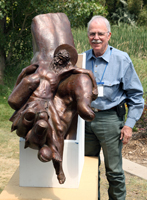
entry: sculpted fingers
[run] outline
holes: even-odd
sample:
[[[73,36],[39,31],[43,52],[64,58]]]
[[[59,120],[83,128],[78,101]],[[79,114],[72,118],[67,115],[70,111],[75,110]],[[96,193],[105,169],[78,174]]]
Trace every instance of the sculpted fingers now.
[[[93,88],[92,93],[92,100],[95,100],[96,99],[98,95],[98,91],[97,87],[95,88]]]

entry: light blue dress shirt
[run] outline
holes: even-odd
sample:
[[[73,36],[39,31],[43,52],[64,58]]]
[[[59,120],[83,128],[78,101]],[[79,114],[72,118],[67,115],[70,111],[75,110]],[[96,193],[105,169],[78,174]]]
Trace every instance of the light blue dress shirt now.
[[[126,123],[124,124],[132,128],[133,128],[137,120],[140,118],[144,108],[143,89],[141,83],[135,70],[133,66],[133,64],[130,58],[127,53],[119,50],[113,47],[108,45],[108,47],[104,54],[101,56],[96,58],[93,53],[93,50],[91,49],[85,52],[86,54],[86,69],[91,70],[93,73],[95,77],[97,83],[101,81],[103,84],[104,91],[103,92],[103,97],[99,97],[94,101],[92,102],[91,106],[97,108],[101,110],[106,110],[118,105],[121,102],[125,100],[127,102],[128,108],[128,113]]]

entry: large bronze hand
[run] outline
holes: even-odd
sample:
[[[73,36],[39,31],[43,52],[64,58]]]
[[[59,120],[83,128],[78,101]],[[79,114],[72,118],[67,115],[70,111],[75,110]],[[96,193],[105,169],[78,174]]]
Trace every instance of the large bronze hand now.
[[[80,68],[74,68],[76,69],[72,72],[76,74],[83,73],[81,74],[86,74],[91,78],[93,86],[92,93],[92,100],[95,100],[97,98],[98,94],[97,86],[96,81],[92,72],[89,70],[84,69]]]
[[[22,70],[22,71],[19,75],[18,77],[15,85],[14,88],[20,83],[22,79],[28,75],[33,74],[39,66],[38,64],[34,64],[30,65],[26,67],[23,69]]]

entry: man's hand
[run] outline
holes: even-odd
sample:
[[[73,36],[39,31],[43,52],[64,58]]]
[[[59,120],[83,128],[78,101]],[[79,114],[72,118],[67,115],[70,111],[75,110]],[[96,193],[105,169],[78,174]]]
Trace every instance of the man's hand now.
[[[123,142],[122,140],[123,144],[127,144],[132,136],[132,128],[128,127],[129,126],[124,126],[121,130],[121,135],[120,140],[124,139],[123,140]]]

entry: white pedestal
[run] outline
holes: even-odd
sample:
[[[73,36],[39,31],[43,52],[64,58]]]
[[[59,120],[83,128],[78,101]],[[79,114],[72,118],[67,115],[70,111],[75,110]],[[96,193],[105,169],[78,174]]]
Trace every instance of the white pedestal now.
[[[65,188],[78,188],[79,186],[82,171],[84,162],[84,140],[85,124],[83,119],[78,116],[77,132],[76,139],[74,140],[65,140],[64,143],[63,164],[63,168],[66,178],[66,180],[64,184],[59,184],[55,172],[52,162],[53,161],[46,163],[42,163],[37,157],[38,150],[37,152],[37,150],[29,149],[31,148],[24,149],[24,139],[20,138],[20,173],[19,182],[20,186],[29,187],[44,187]]]
[[[69,189],[61,188],[38,188],[34,187],[32,188],[24,187],[20,187],[19,184],[19,169],[17,169],[5,188],[0,195],[0,200],[98,200],[98,158],[94,157],[85,157],[84,167],[83,168],[80,183],[79,188],[67,188]]]

